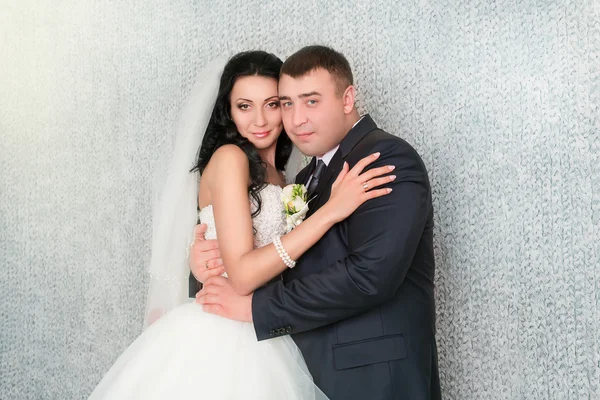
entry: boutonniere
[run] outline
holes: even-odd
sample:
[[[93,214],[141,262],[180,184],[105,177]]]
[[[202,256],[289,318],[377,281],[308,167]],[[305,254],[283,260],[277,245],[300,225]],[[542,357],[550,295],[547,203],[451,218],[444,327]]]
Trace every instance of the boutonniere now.
[[[284,187],[282,194],[282,199],[284,207],[284,213],[286,217],[287,233],[300,224],[304,219],[309,209],[308,204],[308,194],[305,185],[301,184],[291,184]]]

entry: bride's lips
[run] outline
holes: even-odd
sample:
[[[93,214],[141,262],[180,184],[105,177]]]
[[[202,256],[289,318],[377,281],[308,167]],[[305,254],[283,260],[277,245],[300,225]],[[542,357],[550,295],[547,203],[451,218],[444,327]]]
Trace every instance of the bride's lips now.
[[[262,132],[253,132],[252,134],[258,138],[260,139],[263,138],[267,137],[270,133],[270,131],[264,131]]]

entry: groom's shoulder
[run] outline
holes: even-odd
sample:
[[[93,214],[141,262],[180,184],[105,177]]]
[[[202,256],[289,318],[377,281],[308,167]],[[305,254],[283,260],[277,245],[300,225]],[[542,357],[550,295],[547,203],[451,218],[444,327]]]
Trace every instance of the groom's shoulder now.
[[[398,136],[392,134],[378,127],[368,133],[359,144],[364,149],[362,150],[368,152],[378,150],[384,150],[388,153],[395,153],[415,156],[420,159],[420,156],[414,147],[404,139]]]

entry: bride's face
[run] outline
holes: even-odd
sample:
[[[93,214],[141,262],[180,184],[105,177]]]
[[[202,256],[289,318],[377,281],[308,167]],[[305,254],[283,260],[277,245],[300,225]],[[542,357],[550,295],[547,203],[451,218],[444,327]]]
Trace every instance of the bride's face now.
[[[275,146],[278,138],[282,131],[282,120],[278,95],[278,83],[275,79],[259,76],[245,76],[236,80],[230,95],[230,102],[231,106],[230,115],[240,134],[247,139],[259,150]]]

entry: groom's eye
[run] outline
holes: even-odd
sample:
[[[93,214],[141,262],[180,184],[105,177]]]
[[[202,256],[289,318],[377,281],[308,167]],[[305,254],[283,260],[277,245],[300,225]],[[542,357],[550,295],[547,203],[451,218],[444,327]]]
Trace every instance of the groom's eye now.
[[[292,103],[290,101],[286,101],[282,103],[281,102],[282,107],[288,108],[291,107]]]
[[[317,100],[313,99],[309,99],[307,102],[308,105],[315,105],[319,102]]]

